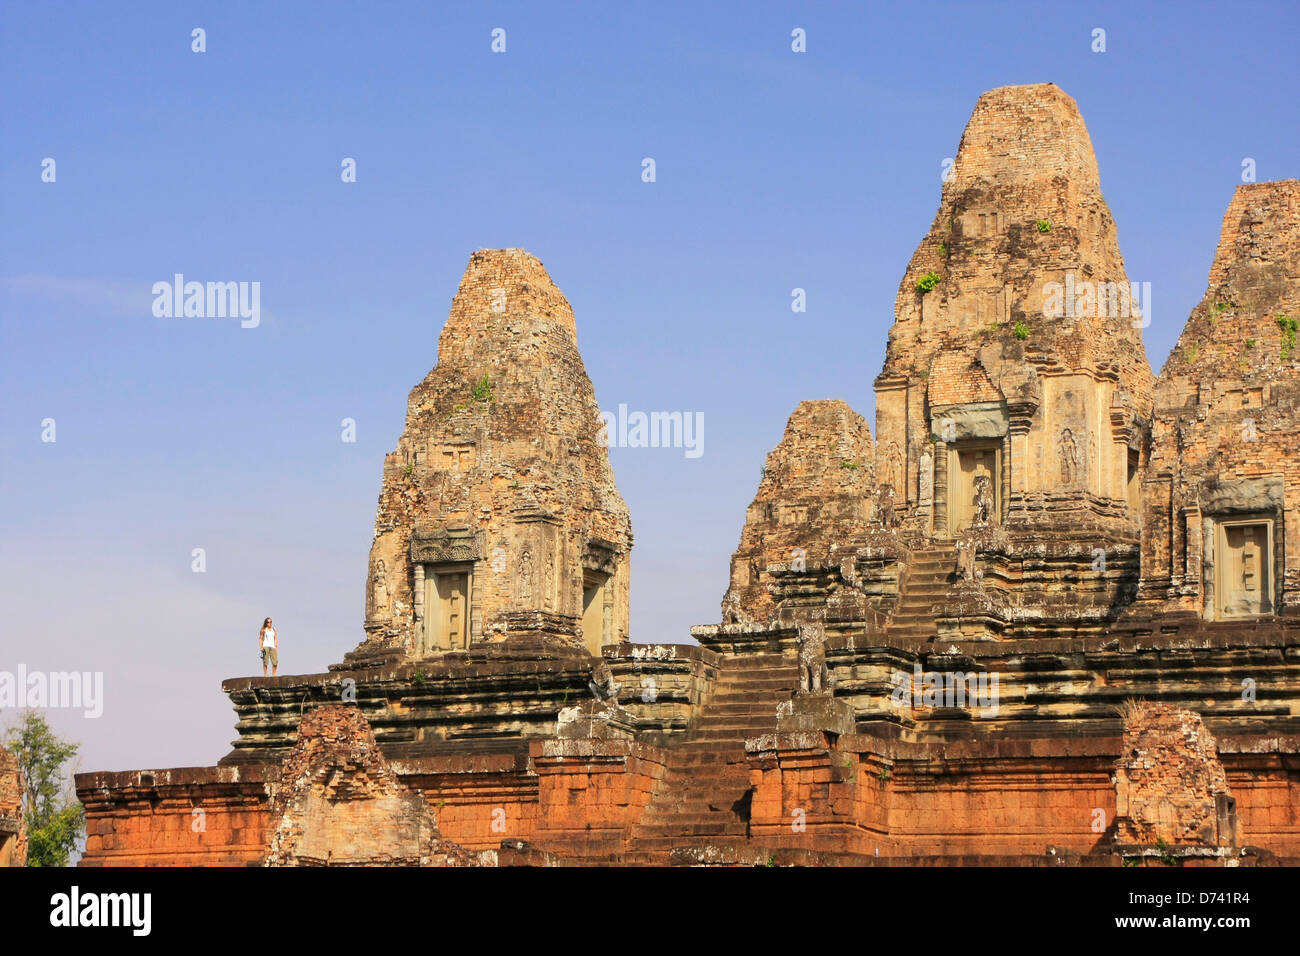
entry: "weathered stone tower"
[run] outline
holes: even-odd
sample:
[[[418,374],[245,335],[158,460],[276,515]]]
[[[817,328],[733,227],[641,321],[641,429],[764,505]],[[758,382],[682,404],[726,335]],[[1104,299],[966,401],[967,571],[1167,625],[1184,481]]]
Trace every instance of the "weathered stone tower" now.
[[[980,98],[964,134],[931,229],[913,256],[899,289],[884,368],[876,380],[880,479],[892,484],[909,526],[939,538],[955,538],[971,521],[976,475],[990,478],[997,515],[1008,528],[1084,529],[1130,538],[1136,535],[1139,454],[1142,432],[1150,414],[1153,379],[1142,343],[1139,304],[1132,296],[1112,218],[1100,190],[1097,163],[1075,101],[1053,85],[994,89]]]
[[[723,601],[723,618],[728,623],[775,620],[779,600],[785,621],[822,620],[822,614],[816,610],[803,613],[800,609],[824,609],[833,592],[847,596],[837,585],[837,571],[842,561],[851,561],[867,533],[875,478],[874,448],[866,421],[841,400],[803,401],[790,416],[782,440],[768,456],[756,496],[749,507],[739,547],[731,559],[730,585]],[[840,609],[852,619],[860,622],[865,608],[855,605]]]
[[[385,462],[366,588],[365,630],[370,647],[396,648],[409,658],[524,637],[579,641],[593,652],[626,639],[628,627],[628,558],[632,543],[630,519],[599,437],[599,407],[578,351],[573,310],[539,261],[521,249],[478,251],[470,259],[439,341],[437,365],[410,394],[405,431]]]
[[[1112,619],[1137,591],[1141,452],[1151,413],[1153,378],[1141,340],[1143,288],[1129,283],[1086,129],[1074,101],[1053,85],[996,89],[980,97],[962,140],[931,229],[913,256],[899,290],[884,368],[876,380],[878,478],[890,487],[905,531],[920,543],[971,555],[968,576],[980,591],[948,605],[955,619],[940,632],[997,635],[1013,624],[1025,633],[1072,634]],[[987,567],[978,573],[972,559],[978,551]]]
[[[1300,508],[1300,461],[1294,453],[1300,426],[1300,353],[1296,342],[1300,310],[1300,180],[1239,186],[1226,213],[1206,295],[1192,314],[1157,383],[1150,466],[1143,486],[1142,605],[1149,610],[1184,611],[1212,620],[1250,619],[1281,613],[1300,604],[1300,538],[1286,518]]]

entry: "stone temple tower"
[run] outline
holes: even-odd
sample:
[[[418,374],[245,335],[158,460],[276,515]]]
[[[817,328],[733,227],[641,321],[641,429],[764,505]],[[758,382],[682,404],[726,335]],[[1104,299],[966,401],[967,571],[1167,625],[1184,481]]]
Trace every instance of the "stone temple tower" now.
[[[472,255],[439,340],[437,365],[409,395],[406,425],[395,450],[386,457],[366,587],[364,651],[396,651],[408,660],[483,644],[536,640],[585,645],[592,653],[628,638],[630,519],[600,438],[599,407],[578,350],[573,310],[539,261],[521,249],[482,250]]]
[[[723,618],[726,623],[816,620],[825,620],[826,614],[809,613],[810,608],[822,608],[846,592],[832,587],[842,561],[850,560],[867,537],[874,479],[874,449],[866,421],[841,400],[802,401],[789,418],[783,438],[767,458],[757,494],[748,509],[739,547],[732,557],[729,588],[723,599]],[[862,608],[844,609],[853,621],[862,618]]]
[[[1073,100],[1053,84],[996,89],[980,97],[963,137],[932,226],[912,258],[898,293],[884,368],[877,379],[877,445],[882,481],[890,481],[912,526],[940,538],[952,538],[970,521],[975,475],[990,478],[997,515],[1008,527],[1091,527],[1136,534],[1140,439],[1151,410],[1153,378],[1142,343],[1141,295],[1133,296],[1116,237],[1115,225],[1100,190],[1097,164],[1084,123]]]
[[[1136,592],[1142,459],[1152,409],[1154,380],[1140,336],[1149,295],[1127,277],[1113,220],[1100,190],[1097,162],[1075,101],[1051,84],[998,88],[980,97],[962,139],[932,226],[913,256],[900,286],[883,370],[877,378],[877,476],[891,487],[905,530],[936,543],[958,542],[981,514],[998,527],[1005,564],[988,582],[1001,588],[1021,621],[1050,624],[1047,605],[1093,606],[1085,616],[1110,616]],[[1056,583],[1087,573],[1087,586],[1057,594]]]
[[[1294,452],[1300,424],[1300,350],[1297,346],[1300,306],[1300,180],[1288,180],[1239,186],[1225,215],[1206,295],[1191,315],[1157,383],[1150,463],[1145,479],[1140,611],[1189,614],[1210,621],[1249,621],[1293,614],[1300,601],[1300,537],[1292,526],[1300,504],[1300,464]]]

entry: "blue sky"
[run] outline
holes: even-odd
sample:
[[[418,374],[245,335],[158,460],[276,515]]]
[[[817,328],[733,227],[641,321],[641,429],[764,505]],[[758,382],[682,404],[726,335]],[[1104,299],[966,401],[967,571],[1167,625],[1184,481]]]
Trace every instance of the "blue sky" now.
[[[82,770],[202,765],[222,756],[235,732],[220,680],[257,671],[255,630],[268,613],[280,624],[286,673],[318,672],[360,641],[365,571],[382,461],[403,428],[406,395],[436,361],[436,341],[470,252],[519,245],[540,257],[575,308],[581,350],[602,407],[704,412],[704,456],[668,449],[614,449],[611,460],[633,517],[632,630],[635,641],[689,642],[689,625],[716,622],[728,566],[765,457],[800,399],[842,397],[874,423],[872,381],[881,365],[897,285],[938,204],[941,173],[981,92],[1002,85],[1053,81],[1077,100],[1088,125],[1131,279],[1153,284],[1147,350],[1157,372],[1204,287],[1225,209],[1249,156],[1260,180],[1300,177],[1296,4],[1109,4],[779,4],[5,3],[0,19],[0,587],[0,669],[104,671],[104,716],[52,713],[56,729],[83,742]],[[151,286],[179,272],[192,279],[261,282],[262,323],[153,317]],[[790,312],[792,288],[807,289],[807,314]],[[340,182],[343,157],[357,160],[357,183]],[[807,30],[807,54],[790,51],[793,28]],[[657,182],[641,182],[642,158],[656,159]],[[492,29],[506,30],[506,53],[490,52]],[[341,419],[356,420],[356,443],[341,442]],[[206,53],[191,52],[193,28],[206,30]],[[41,182],[43,158],[56,160],[56,182]],[[202,547],[208,570],[191,572],[192,549]],[[57,442],[40,441],[45,418],[55,419]],[[1091,51],[1096,27],[1106,30],[1106,52]]]

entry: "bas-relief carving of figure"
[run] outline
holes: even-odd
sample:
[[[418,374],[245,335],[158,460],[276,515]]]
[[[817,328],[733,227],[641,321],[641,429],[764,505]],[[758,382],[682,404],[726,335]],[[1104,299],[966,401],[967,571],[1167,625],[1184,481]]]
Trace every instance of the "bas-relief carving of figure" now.
[[[544,609],[553,610],[553,596],[556,589],[554,576],[555,570],[554,550],[548,549],[545,556],[544,574],[541,586],[542,590]]]
[[[891,441],[887,447],[885,454],[887,483],[893,486],[902,486],[905,480],[903,455],[896,441]]]
[[[899,525],[895,510],[895,492],[892,484],[887,482],[878,486],[876,493],[875,521],[885,528],[893,528]]]
[[[390,599],[387,581],[388,574],[385,561],[381,558],[376,561],[372,575],[372,611],[374,618],[379,619],[387,616]]]
[[[920,488],[919,493],[920,503],[927,506],[932,503],[934,478],[933,473],[933,458],[929,450],[922,452],[920,460]]]
[[[995,521],[994,509],[995,505],[990,477],[984,474],[976,475],[975,482],[974,515],[973,525],[987,525]]]
[[[1063,428],[1058,439],[1058,449],[1060,457],[1060,469],[1061,483],[1063,487],[1071,487],[1075,484],[1077,476],[1077,446],[1073,434],[1069,428]]]
[[[1083,476],[1086,484],[1091,485],[1094,466],[1096,466],[1098,475],[1100,472],[1100,463],[1097,452],[1097,446],[1096,437],[1092,430],[1088,428],[1088,458],[1086,474]]]
[[[519,600],[521,608],[530,608],[533,600],[533,561],[530,549],[525,549],[520,558],[518,577],[519,585]]]
[[[823,688],[830,689],[829,674],[825,661],[825,634],[822,625],[800,625],[798,633],[798,659],[800,688],[803,693],[814,693],[821,692]]]

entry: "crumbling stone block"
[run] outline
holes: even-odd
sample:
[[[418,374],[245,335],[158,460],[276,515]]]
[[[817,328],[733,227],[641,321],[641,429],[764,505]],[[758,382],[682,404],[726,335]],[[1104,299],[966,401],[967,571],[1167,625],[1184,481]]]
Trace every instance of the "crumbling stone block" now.
[[[26,865],[27,840],[23,807],[24,781],[18,756],[0,747],[0,867],[22,867]]]
[[[271,799],[272,834],[266,866],[405,866],[476,865],[477,858],[458,847],[441,839],[431,807],[421,794],[405,786],[379,750],[368,723],[354,706],[329,704],[307,713],[299,727],[299,744],[284,758],[280,790]]]
[[[1199,714],[1164,703],[1136,702],[1124,706],[1123,750],[1115,768],[1117,845],[1165,844],[1170,845],[1237,846],[1236,803],[1230,793],[1215,739],[1206,729]]]

